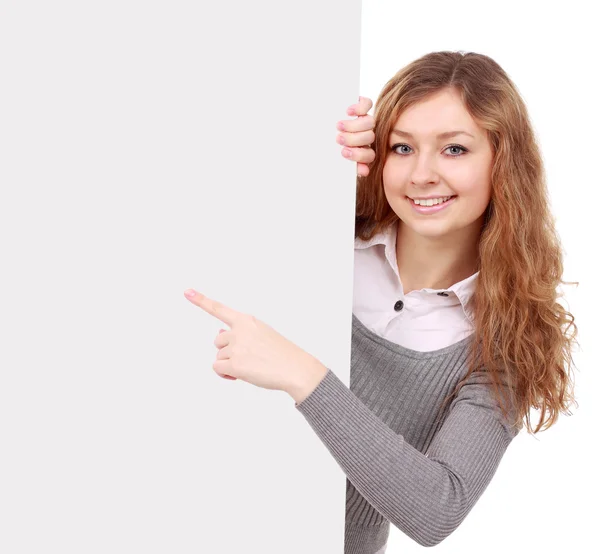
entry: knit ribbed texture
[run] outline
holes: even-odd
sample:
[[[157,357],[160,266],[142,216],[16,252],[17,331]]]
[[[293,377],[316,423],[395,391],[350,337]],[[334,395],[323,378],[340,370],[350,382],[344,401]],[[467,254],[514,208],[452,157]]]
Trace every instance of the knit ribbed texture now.
[[[435,421],[440,404],[467,372],[467,358],[471,337],[439,350],[420,352],[408,349],[379,336],[363,325],[353,313],[352,328],[350,389],[330,369],[314,391],[296,406],[346,474],[346,497],[345,554],[375,554],[386,545],[391,523],[422,546],[435,546],[453,532],[465,518],[490,482],[507,447],[522,427],[522,421],[514,428],[506,421],[493,397],[492,381],[484,371],[474,372],[453,401],[447,406],[436,425]]]

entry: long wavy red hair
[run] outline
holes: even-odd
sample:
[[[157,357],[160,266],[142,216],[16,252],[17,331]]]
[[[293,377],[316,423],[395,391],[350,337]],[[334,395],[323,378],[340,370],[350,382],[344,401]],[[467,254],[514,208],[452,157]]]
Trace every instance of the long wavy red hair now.
[[[384,195],[382,176],[387,155],[390,132],[403,110],[436,92],[451,87],[459,93],[465,107],[473,118],[486,132],[494,153],[491,177],[492,191],[479,241],[479,274],[473,298],[475,325],[468,372],[442,404],[442,408],[454,397],[473,371],[484,368],[490,374],[495,396],[505,417],[509,418],[505,402],[510,402],[513,424],[521,427],[525,417],[529,434],[548,429],[556,422],[560,411],[572,416],[568,406],[575,401],[571,369],[574,365],[571,353],[578,332],[573,315],[558,302],[559,283],[578,284],[562,281],[563,257],[561,244],[550,209],[543,162],[525,104],[516,87],[497,62],[483,54],[443,51],[426,54],[404,67],[387,82],[376,101],[374,112],[375,158],[366,177],[357,177],[357,195],[355,236],[367,240],[399,219]],[[531,406],[542,411],[536,429],[532,430],[529,413]]]

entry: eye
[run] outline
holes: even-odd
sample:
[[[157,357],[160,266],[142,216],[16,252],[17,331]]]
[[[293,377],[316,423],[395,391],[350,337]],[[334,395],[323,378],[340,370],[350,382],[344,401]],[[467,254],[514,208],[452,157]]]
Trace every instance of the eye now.
[[[451,155],[446,154],[447,157],[453,157],[455,158],[463,156],[469,150],[464,147],[456,144],[446,146],[445,151],[451,148],[458,149],[462,153],[456,154],[449,154]],[[408,153],[402,153],[396,152],[397,148],[403,147],[412,148],[406,144],[400,143],[392,146],[391,149],[394,152],[402,156],[406,156]]]

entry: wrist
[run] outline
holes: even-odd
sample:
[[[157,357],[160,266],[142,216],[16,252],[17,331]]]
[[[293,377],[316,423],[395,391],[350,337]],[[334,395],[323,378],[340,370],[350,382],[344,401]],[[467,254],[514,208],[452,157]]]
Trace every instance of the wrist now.
[[[327,367],[317,360],[314,361],[316,362],[308,366],[286,392],[293,398],[296,404],[300,404],[305,399],[314,391],[324,378],[328,371]]]

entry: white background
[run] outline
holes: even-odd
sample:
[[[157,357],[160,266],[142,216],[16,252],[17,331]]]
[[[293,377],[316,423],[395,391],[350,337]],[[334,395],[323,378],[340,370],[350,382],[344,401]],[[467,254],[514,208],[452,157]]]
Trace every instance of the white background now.
[[[553,210],[565,252],[564,281],[580,281],[580,286],[566,285],[561,289],[580,329],[581,352],[575,352],[576,397],[580,407],[571,407],[572,416],[561,415],[554,427],[533,437],[523,431],[512,441],[491,484],[457,530],[435,548],[437,552],[468,552],[588,552],[597,551],[596,529],[598,512],[594,502],[600,492],[594,452],[598,435],[598,355],[592,350],[599,327],[597,320],[599,305],[593,274],[598,265],[598,220],[596,197],[599,185],[597,132],[599,124],[597,72],[600,44],[589,4],[581,1],[565,3],[551,2],[407,2],[365,0],[362,5],[360,93],[375,101],[384,85],[401,67],[427,53],[440,50],[471,51],[490,56],[502,66],[523,96],[541,145]],[[417,552],[423,549],[392,525],[387,554]],[[532,423],[537,424],[541,412],[531,410]]]
[[[359,2],[152,2],[118,1],[45,3],[20,0],[1,3],[0,38],[0,553],[254,552],[330,553],[343,551],[345,475],[286,394],[219,378],[211,368],[217,351],[212,342],[223,324],[186,301],[182,290],[191,287],[238,310],[252,313],[330,366],[347,384],[349,380],[355,182],[355,167],[341,157],[334,126],[359,93],[375,99],[384,83],[401,67],[426,52],[445,49],[479,51],[503,65],[523,94],[541,141],[557,223],[566,252],[564,280],[579,280],[580,288],[564,287],[571,311],[576,314],[582,348],[593,340],[598,306],[591,278],[597,250],[594,194],[599,183],[596,167],[597,92],[594,83],[598,44],[586,2],[569,3],[570,11],[544,3],[363,2],[362,39]],[[594,411],[598,381],[591,347],[576,357],[579,410],[536,438],[521,434],[511,445],[491,485],[461,526],[437,550],[504,552],[508,550],[589,551],[597,509],[584,503],[600,492],[591,457],[599,421]],[[393,527],[387,554],[422,549]]]

